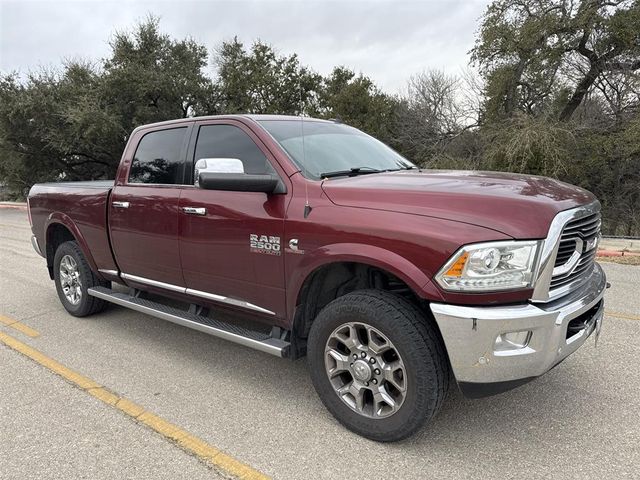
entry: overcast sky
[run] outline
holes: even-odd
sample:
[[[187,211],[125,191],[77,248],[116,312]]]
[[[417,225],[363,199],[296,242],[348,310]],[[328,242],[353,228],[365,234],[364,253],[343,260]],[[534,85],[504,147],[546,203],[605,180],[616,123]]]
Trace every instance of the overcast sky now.
[[[223,40],[237,36],[247,44],[258,38],[272,45],[281,53],[298,53],[302,63],[325,75],[336,65],[344,65],[370,76],[384,89],[390,92],[398,92],[403,88],[409,75],[431,68],[442,69],[450,73],[459,73],[468,63],[468,51],[472,47],[479,18],[488,2],[483,0],[343,1],[305,1],[301,0],[255,1],[174,0],[170,1],[87,1],[0,0],[0,70],[5,73],[16,70],[23,74],[40,66],[57,67],[64,58],[100,59],[108,55],[110,37],[114,30],[131,29],[135,23],[150,13],[160,16],[162,30],[178,38],[190,36],[211,50]]]

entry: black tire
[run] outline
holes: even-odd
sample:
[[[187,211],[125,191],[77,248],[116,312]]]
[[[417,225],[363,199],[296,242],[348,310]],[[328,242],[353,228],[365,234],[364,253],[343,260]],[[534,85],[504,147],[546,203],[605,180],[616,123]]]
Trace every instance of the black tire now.
[[[450,371],[444,347],[436,329],[419,309],[407,300],[391,293],[377,290],[361,290],[339,297],[323,308],[312,325],[308,341],[308,360],[312,381],[317,392],[326,407],[340,423],[352,431],[375,441],[386,442],[398,441],[412,435],[438,412],[446,396],[450,381]],[[325,365],[325,348],[332,333],[347,322],[366,323],[386,336],[403,361],[406,372],[406,390],[403,401],[396,412],[384,418],[372,418],[356,412],[339,397],[330,381]]]
[[[89,295],[86,289],[97,286],[108,286],[108,283],[98,278],[91,269],[76,241],[68,241],[61,244],[57,249],[54,256],[54,263],[53,267],[56,289],[61,302],[65,309],[72,315],[78,317],[82,317],[97,313],[105,309],[107,305],[105,301]],[[68,255],[74,259],[76,264],[80,282],[80,287],[81,295],[78,303],[74,304],[67,298],[63,290],[60,271],[60,265],[63,258]]]

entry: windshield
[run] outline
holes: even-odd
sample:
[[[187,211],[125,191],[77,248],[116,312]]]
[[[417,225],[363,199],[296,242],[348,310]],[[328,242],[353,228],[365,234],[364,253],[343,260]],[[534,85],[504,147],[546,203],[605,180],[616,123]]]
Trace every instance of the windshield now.
[[[320,180],[321,174],[348,171],[356,169],[385,171],[412,168],[413,164],[378,140],[354,128],[342,124],[305,120],[303,125],[302,120],[265,120],[259,122],[278,142],[301,170],[306,177]],[[304,156],[303,153],[303,130],[304,132]]]

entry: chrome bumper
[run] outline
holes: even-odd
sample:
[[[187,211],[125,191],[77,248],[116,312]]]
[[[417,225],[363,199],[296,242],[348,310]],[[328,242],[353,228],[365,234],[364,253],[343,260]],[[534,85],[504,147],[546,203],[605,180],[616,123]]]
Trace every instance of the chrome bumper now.
[[[595,264],[590,279],[579,289],[558,300],[544,304],[529,304],[509,306],[481,307],[471,307],[432,303],[431,308],[444,340],[454,375],[463,392],[469,396],[483,396],[507,390],[543,374],[579,348],[601,322],[604,309],[603,295],[607,286],[605,274],[599,264]],[[511,332],[530,332],[527,343],[509,348],[496,344],[498,337]],[[585,324],[583,329],[571,334],[567,334],[569,324],[573,319],[577,325]]]
[[[34,249],[39,256],[45,257],[42,252],[38,243],[37,239],[35,235],[32,235],[31,238],[31,243]]]

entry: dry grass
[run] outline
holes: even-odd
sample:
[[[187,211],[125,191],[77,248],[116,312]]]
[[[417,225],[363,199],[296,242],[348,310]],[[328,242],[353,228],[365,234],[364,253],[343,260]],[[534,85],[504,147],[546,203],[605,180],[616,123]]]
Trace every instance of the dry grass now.
[[[636,255],[627,255],[629,256],[605,257],[598,257],[597,260],[599,262],[604,262],[621,264],[628,265],[640,266],[640,256]]]

